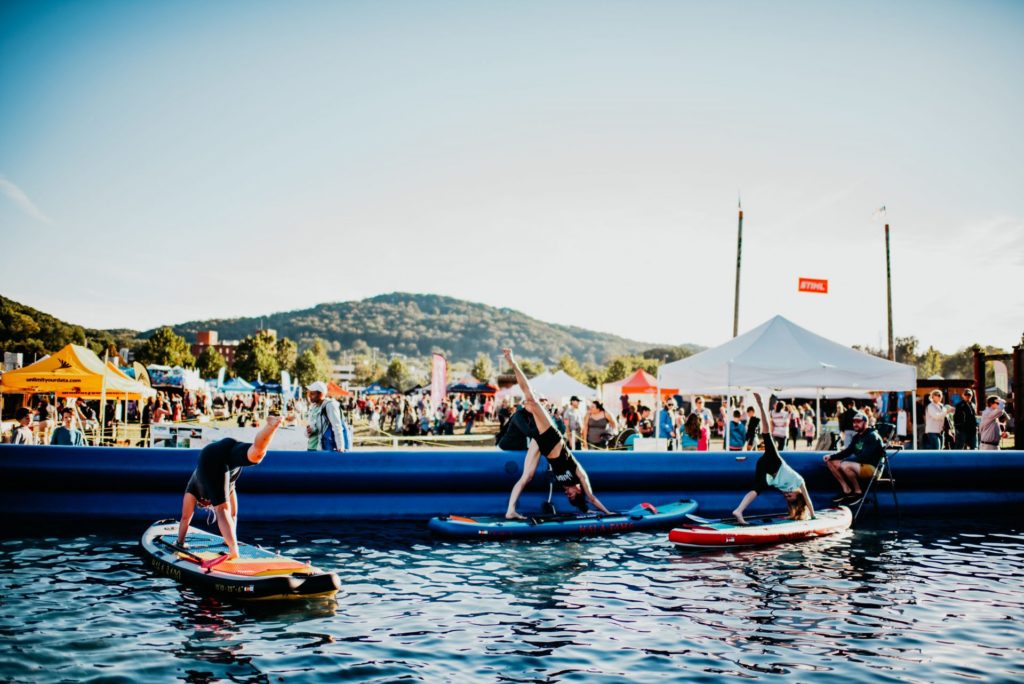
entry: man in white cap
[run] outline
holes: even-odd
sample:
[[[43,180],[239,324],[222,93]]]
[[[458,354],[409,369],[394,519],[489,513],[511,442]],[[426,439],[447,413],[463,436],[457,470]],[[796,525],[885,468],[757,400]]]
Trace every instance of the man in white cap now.
[[[306,431],[309,439],[307,449],[313,451],[345,451],[344,425],[337,402],[327,396],[327,387],[325,382],[317,381],[307,386],[307,396],[310,403],[310,407]]]

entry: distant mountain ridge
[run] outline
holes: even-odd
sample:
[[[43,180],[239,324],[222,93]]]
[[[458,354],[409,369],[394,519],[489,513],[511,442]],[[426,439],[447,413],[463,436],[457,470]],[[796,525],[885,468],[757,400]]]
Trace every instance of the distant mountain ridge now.
[[[358,351],[375,347],[386,353],[400,353],[409,356],[425,356],[436,350],[445,353],[451,360],[473,360],[479,352],[494,358],[504,346],[511,346],[519,355],[553,363],[566,353],[581,362],[603,363],[614,356],[639,353],[656,345],[575,327],[543,322],[511,309],[499,308],[440,295],[401,293],[390,293],[355,301],[320,304],[308,309],[251,317],[194,321],[171,326],[174,331],[192,342],[199,330],[216,330],[221,339],[240,339],[251,334],[261,327],[274,329],[279,336],[289,337],[302,347],[318,337],[328,342],[332,348]],[[152,330],[141,335],[148,338]]]

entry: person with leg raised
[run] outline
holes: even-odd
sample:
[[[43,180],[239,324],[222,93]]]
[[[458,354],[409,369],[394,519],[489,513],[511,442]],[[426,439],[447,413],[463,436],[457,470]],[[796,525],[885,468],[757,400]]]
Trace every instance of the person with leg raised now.
[[[516,510],[518,499],[526,485],[530,482],[542,455],[547,460],[553,480],[560,486],[571,504],[584,513],[588,510],[587,501],[604,514],[611,513],[594,495],[587,474],[568,449],[562,436],[554,426],[552,419],[534,394],[526,377],[517,363],[511,350],[506,348],[503,352],[516,377],[517,382],[525,397],[525,407],[536,426],[537,437],[531,441],[528,447],[522,475],[512,489],[506,515],[507,519],[525,519]]]

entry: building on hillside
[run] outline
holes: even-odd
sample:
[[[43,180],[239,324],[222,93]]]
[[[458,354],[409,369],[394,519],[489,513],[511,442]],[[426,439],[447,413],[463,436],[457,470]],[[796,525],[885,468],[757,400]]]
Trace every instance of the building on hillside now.
[[[235,358],[236,350],[240,343],[238,340],[219,340],[217,331],[199,331],[196,335],[196,342],[191,345],[191,352],[194,357],[198,358],[199,356],[206,347],[212,347],[221,354],[224,358],[228,367],[232,369]]]
[[[354,380],[355,376],[355,364],[332,364],[330,374],[331,381],[343,387],[348,387],[348,384]]]

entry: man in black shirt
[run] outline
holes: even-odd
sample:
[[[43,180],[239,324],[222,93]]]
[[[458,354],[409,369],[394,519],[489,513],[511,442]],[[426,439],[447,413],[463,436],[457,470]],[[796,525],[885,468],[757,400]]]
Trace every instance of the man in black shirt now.
[[[961,395],[961,400],[956,406],[953,417],[955,432],[955,449],[977,449],[978,429],[977,414],[973,400],[973,393],[972,389],[966,389]]]
[[[847,446],[836,453],[823,455],[823,459],[832,475],[840,485],[842,493],[833,500],[838,504],[852,506],[859,502],[862,497],[860,480],[872,478],[885,451],[882,440],[875,428],[868,426],[866,414],[857,411],[852,419],[854,435]]]
[[[747,408],[748,419],[746,424],[745,447],[746,450],[752,451],[757,449],[757,441],[760,431],[760,419],[756,414],[755,407],[751,406]]]
[[[219,529],[229,551],[227,561],[239,557],[235,531],[238,507],[235,484],[241,473],[241,468],[259,464],[266,454],[272,439],[282,420],[280,416],[269,415],[265,424],[256,435],[253,444],[244,443],[228,438],[210,444],[202,449],[184,495],[182,513],[177,540],[178,546],[184,546],[189,525],[197,505],[204,507],[212,507],[216,514]]]

